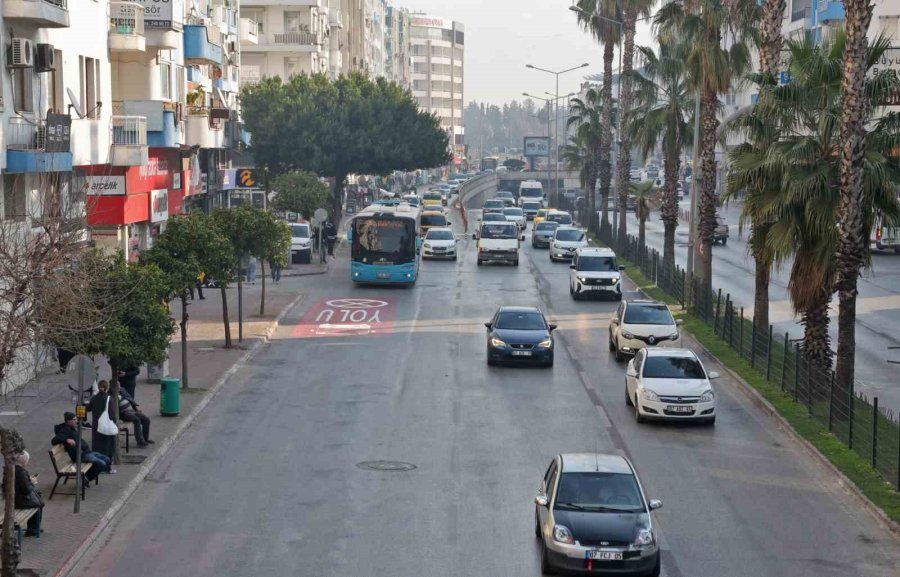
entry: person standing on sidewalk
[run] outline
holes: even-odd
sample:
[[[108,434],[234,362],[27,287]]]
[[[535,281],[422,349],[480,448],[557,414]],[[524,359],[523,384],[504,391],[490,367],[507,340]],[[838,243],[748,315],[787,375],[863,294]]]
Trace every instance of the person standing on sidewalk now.
[[[324,226],[324,232],[328,255],[334,257],[334,248],[337,238],[337,228],[331,220],[327,220]]]
[[[108,390],[109,386],[107,380],[101,380],[97,383],[98,391],[90,400],[88,405],[91,412],[92,421],[91,438],[91,444],[96,452],[101,453],[110,459],[113,457],[115,442],[115,436],[102,434],[99,430],[98,422],[103,413],[107,411],[110,397]]]
[[[269,263],[271,274],[272,279],[275,284],[279,284],[281,279],[282,272],[282,268],[280,264],[274,260],[270,260]]]
[[[84,463],[90,463],[94,465],[84,474],[87,480],[93,480],[104,472],[113,474],[117,471],[111,468],[111,459],[100,453],[91,451],[91,447],[83,439],[78,443],[77,423],[75,414],[67,411],[64,415],[64,422],[54,427],[54,436],[51,440],[52,445],[62,445],[73,463],[77,460],[79,450]]]
[[[250,284],[255,285],[257,273],[257,261],[255,257],[251,256],[248,263],[248,268],[247,279]]]
[[[120,387],[128,392],[132,398],[136,398],[136,390],[137,378],[140,373],[140,368],[131,366],[122,370],[118,370],[117,373],[118,380]]]

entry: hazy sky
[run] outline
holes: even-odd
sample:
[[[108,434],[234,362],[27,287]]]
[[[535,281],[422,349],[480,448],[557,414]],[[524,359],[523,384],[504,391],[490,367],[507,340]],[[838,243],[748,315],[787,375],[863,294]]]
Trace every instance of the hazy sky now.
[[[587,62],[589,67],[560,76],[560,95],[576,92],[585,75],[602,72],[602,47],[577,25],[576,14],[568,9],[573,0],[394,0],[394,4],[406,7],[412,11],[424,11],[431,15],[459,21],[465,25],[464,102],[476,100],[499,104],[515,99],[522,100],[522,91],[544,97],[544,91],[555,92],[555,76],[525,68],[527,63],[551,70],[562,70]],[[648,27],[643,25],[644,31],[639,27],[639,43],[649,43]],[[618,53],[613,67],[618,66]]]

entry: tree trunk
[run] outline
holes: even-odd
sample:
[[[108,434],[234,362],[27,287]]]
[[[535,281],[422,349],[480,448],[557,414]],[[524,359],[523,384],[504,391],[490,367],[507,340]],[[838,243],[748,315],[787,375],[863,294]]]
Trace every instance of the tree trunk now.
[[[186,299],[188,291],[183,290],[180,297],[182,304],[182,318],[179,324],[181,337],[181,351],[182,357],[181,362],[182,366],[181,379],[181,385],[183,389],[189,388],[188,351],[188,333],[187,329],[189,320],[187,300]]]
[[[643,252],[645,246],[645,232],[646,216],[642,215],[639,220],[639,246]]]
[[[260,316],[264,316],[265,314],[266,280],[265,263],[265,259],[260,259],[261,285],[261,291],[260,312]]]
[[[680,170],[680,151],[677,145],[680,141],[680,135],[676,132],[670,140],[674,145],[664,148],[664,181],[663,198],[660,208],[660,214],[664,227],[663,270],[667,271],[675,267],[675,233],[678,223],[678,201],[677,190],[678,174]]]
[[[621,98],[619,105],[619,142],[617,164],[617,187],[619,206],[619,221],[618,232],[620,243],[624,243],[627,236],[627,200],[630,182],[631,150],[631,141],[627,131],[621,129],[623,122],[632,106],[632,82],[631,75],[633,66],[634,41],[636,21],[636,11],[627,3],[624,11],[622,57],[622,70],[620,70]]]
[[[612,93],[612,68],[614,53],[614,43],[609,42],[604,45],[604,67],[602,91],[602,100],[603,106],[601,116],[601,145],[598,166],[598,175],[600,183],[600,192],[603,205],[601,210],[602,214],[601,221],[601,238],[610,238],[603,235],[610,233],[611,226],[608,220],[608,214],[607,210],[611,184],[611,173],[612,119],[613,100]]]
[[[804,327],[804,344],[803,351],[804,357],[812,363],[822,368],[830,368],[832,357],[829,332],[828,332],[830,321],[828,314],[829,310],[829,304],[832,294],[832,287],[828,284],[816,292],[815,300],[813,304],[803,312],[801,322]]]
[[[0,561],[3,565],[0,569],[0,577],[16,577],[17,567],[21,558],[21,552],[18,545],[17,537],[14,527],[15,509],[14,505],[15,495],[15,455],[25,447],[23,442],[21,448],[17,447],[16,436],[21,443],[21,438],[12,430],[0,428],[0,450],[3,460],[4,506],[2,532],[2,543],[0,543]]]
[[[754,317],[755,327],[768,327],[770,323],[769,316],[769,296],[768,292],[772,263],[763,247],[752,248],[755,265]],[[768,232],[768,225],[754,225],[750,237],[760,235],[760,238],[751,241],[751,248],[758,243],[765,243],[765,236]]]
[[[786,7],[786,0],[762,0],[762,16],[760,22],[760,44],[759,48],[760,66],[760,71],[773,75],[777,73],[778,60],[783,42],[782,31],[783,20]]]
[[[836,286],[839,298],[837,368],[835,377],[838,394],[847,394],[852,390],[855,371],[855,331],[857,287],[859,272],[865,261],[868,247],[864,232],[864,210],[863,167],[865,151],[865,120],[866,96],[864,90],[866,68],[867,32],[872,16],[871,0],[844,0],[846,17],[845,24],[846,37],[842,86],[840,189],[841,198],[838,227],[839,239],[836,258],[837,278]]]
[[[343,184],[346,179],[346,175],[335,175],[335,183],[333,188],[332,205],[332,217],[337,226],[341,222],[342,216],[342,198]]]
[[[601,210],[600,233],[601,239],[611,239],[611,224],[608,217],[608,189],[605,194],[601,188]]]
[[[223,283],[220,287],[222,302],[223,320],[225,335],[225,348],[228,349],[232,348],[232,339],[230,327],[226,289]]]
[[[118,376],[118,371],[122,368],[117,360],[110,360],[109,363],[111,371],[111,377],[109,383],[109,414],[110,418],[114,423],[118,423],[119,417],[119,396],[120,386]],[[115,435],[113,441],[113,448],[112,463],[116,465],[121,465],[119,446],[119,435]]]
[[[700,265],[698,286],[701,295],[712,295],[712,241],[716,226],[717,199],[715,194],[716,182],[716,162],[715,157],[716,133],[719,123],[717,116],[718,96],[715,90],[705,89],[702,95],[700,147],[700,181],[694,194],[700,194],[698,201],[699,224],[698,234]]]

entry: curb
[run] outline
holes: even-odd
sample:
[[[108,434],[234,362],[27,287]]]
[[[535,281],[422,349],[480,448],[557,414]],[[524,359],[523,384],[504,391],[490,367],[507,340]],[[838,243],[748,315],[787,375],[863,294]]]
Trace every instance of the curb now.
[[[266,331],[262,339],[253,345],[208,391],[167,440],[160,445],[157,451],[142,464],[135,478],[131,480],[122,493],[110,506],[106,513],[102,516],[93,530],[86,536],[81,544],[54,575],[58,577],[66,577],[110,524],[117,514],[140,486],[153,468],[162,460],[180,438],[234,374],[256,355],[269,340],[286,315],[303,300],[305,294],[301,293],[282,310]]]
[[[834,477],[846,492],[855,500],[874,518],[876,522],[884,527],[894,539],[900,541],[900,524],[890,519],[884,511],[870,500],[855,483],[841,471],[810,442],[797,433],[793,427],[763,395],[748,383],[735,371],[721,361],[691,333],[682,328],[683,334],[687,336],[692,346],[701,351],[706,355],[716,360],[742,393],[758,408],[765,414],[776,421],[782,431],[795,442],[809,455],[826,468]],[[632,279],[628,277],[637,290],[646,298],[651,298]]]

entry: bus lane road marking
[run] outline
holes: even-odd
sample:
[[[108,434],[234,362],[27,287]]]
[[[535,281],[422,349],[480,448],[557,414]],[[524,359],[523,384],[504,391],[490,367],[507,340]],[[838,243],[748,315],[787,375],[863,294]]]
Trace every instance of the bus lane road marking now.
[[[316,301],[302,318],[291,335],[296,338],[319,338],[387,334],[393,331],[396,315],[396,302],[393,297],[371,298],[330,298],[326,297]]]

